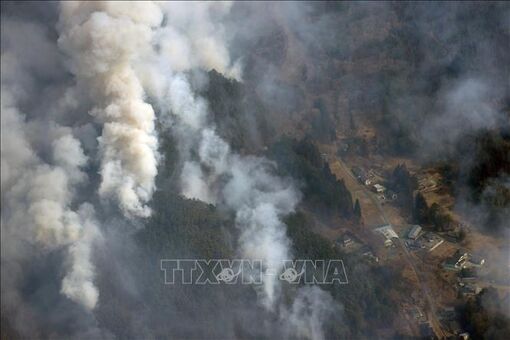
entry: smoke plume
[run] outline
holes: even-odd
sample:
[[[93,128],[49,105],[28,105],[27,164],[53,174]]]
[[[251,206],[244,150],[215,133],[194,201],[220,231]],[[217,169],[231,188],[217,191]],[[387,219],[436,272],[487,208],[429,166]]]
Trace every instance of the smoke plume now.
[[[305,338],[317,340],[321,340],[327,338],[324,333],[324,323],[332,317],[333,315],[337,317],[343,312],[338,304],[332,298],[328,293],[316,287],[304,287],[299,289],[289,309],[282,306],[280,313],[281,320],[285,320],[283,326],[286,335],[290,338]]]
[[[162,15],[157,6],[150,3],[136,3],[132,4],[108,2],[101,3],[97,2],[89,3],[64,2],[61,7],[59,47],[70,56],[69,68],[76,78],[77,85],[87,89],[89,96],[95,105],[89,113],[102,125],[102,134],[99,140],[102,179],[99,190],[100,195],[117,199],[123,211],[129,216],[148,216],[150,211],[146,205],[154,190],[154,179],[157,173],[157,140],[154,128],[155,115],[151,106],[144,101],[144,91],[132,65],[140,60],[144,52],[151,48],[152,28],[161,23]]]
[[[39,157],[26,136],[30,128],[24,118],[17,109],[9,90],[2,85],[2,225],[2,261],[3,281],[9,289],[17,290],[10,285],[16,283],[9,273],[17,264],[18,256],[24,257],[25,252],[31,253],[34,247],[44,252],[49,252],[63,248],[67,249],[68,269],[63,281],[62,294],[90,309],[94,308],[98,299],[98,292],[93,282],[94,270],[91,261],[91,247],[100,234],[94,216],[94,209],[88,203],[83,203],[75,211],[71,204],[75,199],[75,187],[86,182],[86,176],[81,170],[87,161],[79,142],[72,135],[68,128],[56,127],[48,134],[56,136],[51,145],[52,151],[51,160],[45,162]],[[16,303],[7,299],[6,304]]]
[[[289,244],[281,217],[293,211],[299,200],[299,194],[290,182],[273,175],[274,165],[262,158],[257,157],[243,156],[233,153],[227,143],[215,132],[214,127],[209,121],[206,101],[195,94],[185,74],[168,72],[168,82],[163,90],[157,91],[164,94],[157,100],[164,111],[170,113],[169,126],[177,137],[181,152],[183,166],[181,178],[181,190],[186,197],[198,199],[225,207],[235,214],[236,224],[241,231],[240,242],[240,255],[248,258],[264,260],[275,266],[274,270],[280,270],[280,262],[290,257]],[[269,308],[275,299],[276,282],[274,278],[265,282],[265,294],[264,302]],[[207,70],[207,64],[202,67]],[[172,64],[168,67],[172,71]]]
[[[2,295],[7,297],[2,306],[16,310],[22,297],[16,292],[24,277],[10,274],[21,272],[16,268],[39,252],[46,254],[63,251],[67,254],[63,263],[66,273],[62,279],[61,293],[91,311],[99,300],[99,292],[94,283],[95,271],[92,259],[93,247],[102,236],[93,206],[81,197],[87,195],[83,189],[90,181],[83,169],[91,165],[76,134],[89,141],[94,132],[85,118],[72,123],[74,112],[87,107],[81,101],[92,102],[89,112],[102,126],[102,134],[99,139],[100,171],[102,177],[99,189],[100,197],[115,197],[126,216],[146,216],[151,212],[145,204],[153,193],[157,161],[157,141],[154,129],[154,113],[151,106],[143,101],[144,92],[132,65],[139,60],[141,52],[150,46],[152,27],[159,24],[163,18],[156,5],[141,3],[128,6],[118,3],[79,3],[65,2],[60,9],[58,47],[69,56],[68,67],[75,77],[73,85],[61,71],[62,63],[56,44],[49,40],[50,33],[32,23],[2,18],[2,274]],[[21,43],[17,32],[25,32],[30,40],[34,38],[42,54],[34,59],[31,45]],[[37,93],[37,86],[43,87],[42,96]],[[19,107],[26,108],[28,114],[23,114]],[[72,121],[71,126],[64,126],[66,121]],[[60,97],[58,91],[64,91],[64,96]],[[88,147],[94,149],[94,141]],[[38,101],[37,106],[30,104]]]
[[[180,192],[183,196],[216,205],[219,210],[232,216],[239,231],[237,256],[266,261],[265,269],[280,273],[283,261],[292,258],[291,247],[282,218],[296,209],[301,197],[292,180],[276,175],[276,165],[265,158],[237,153],[218,133],[210,115],[207,101],[199,95],[197,79],[206,82],[206,71],[215,70],[230,79],[242,80],[242,58],[234,58],[231,45],[235,32],[225,24],[233,3],[62,2],[58,7],[51,2],[49,11],[39,9],[35,15],[21,7],[9,10],[16,18],[9,18],[2,13],[1,150],[2,310],[27,337],[56,337],[52,332],[73,335],[85,329],[86,338],[97,337],[95,319],[103,297],[110,292],[101,291],[101,274],[96,247],[102,247],[104,238],[117,246],[107,221],[133,223],[151,215],[150,201],[154,192],[159,160],[156,118],[163,127],[162,133],[169,133],[175,138],[180,158],[178,165]],[[319,289],[300,288],[290,308],[283,302],[278,275],[265,275],[259,302],[288,328],[289,337],[325,338],[321,328],[324,321],[335,309],[330,295]],[[59,307],[46,314],[54,302]],[[133,296],[141,287],[132,287]],[[109,208],[112,203],[121,210]]]
[[[163,48],[153,57],[159,70],[167,70],[162,75],[155,70],[148,71],[145,80],[151,95],[155,97],[162,114],[162,120],[177,138],[182,163],[181,178],[181,191],[184,196],[217,205],[234,213],[236,226],[241,230],[239,255],[244,258],[263,260],[267,267],[263,269],[281,272],[283,260],[291,258],[290,247],[282,217],[293,212],[300,199],[300,194],[291,181],[275,175],[275,165],[264,158],[235,154],[226,142],[217,134],[208,114],[207,102],[194,92],[187,72],[194,68],[207,71],[214,68],[228,77],[240,78],[238,62],[232,64],[227,51],[229,42],[222,34],[210,36],[212,31],[223,32],[220,17],[228,12],[228,6],[219,8],[214,4],[198,4],[182,9],[179,5],[172,3],[165,8],[168,19],[158,36],[158,44]],[[273,310],[278,299],[279,289],[277,275],[265,275],[261,302],[268,310]],[[187,64],[181,61],[180,55],[197,55]],[[174,16],[183,11],[194,11],[192,15],[183,16],[186,20]],[[185,39],[174,32],[187,32]],[[173,57],[167,57],[170,50]]]

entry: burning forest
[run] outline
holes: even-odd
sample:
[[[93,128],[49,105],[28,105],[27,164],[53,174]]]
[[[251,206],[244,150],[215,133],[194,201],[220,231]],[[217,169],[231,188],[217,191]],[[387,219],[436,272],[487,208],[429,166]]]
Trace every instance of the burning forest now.
[[[1,1],[1,339],[241,339],[507,339],[510,332],[510,6],[504,2],[233,2]]]

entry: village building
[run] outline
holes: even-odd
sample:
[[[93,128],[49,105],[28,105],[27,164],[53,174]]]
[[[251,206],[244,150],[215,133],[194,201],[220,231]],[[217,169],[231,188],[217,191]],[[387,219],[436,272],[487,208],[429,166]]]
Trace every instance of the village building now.
[[[337,240],[337,244],[343,247],[348,247],[353,245],[354,243],[353,239],[347,234],[344,234],[343,236],[338,239]]]
[[[384,193],[386,190],[387,189],[383,186],[379,184],[374,184],[373,187],[375,191],[375,192],[380,193]]]
[[[392,226],[393,225],[387,224],[385,225],[383,225],[375,229],[375,231],[382,234],[385,238],[390,240],[394,238],[399,238],[397,234],[394,230]]]
[[[383,242],[385,247],[389,247],[393,246],[393,239],[395,238],[399,238],[397,234],[394,230],[392,226],[389,223],[388,225],[384,225],[373,230],[376,232],[380,234],[384,240]]]
[[[464,268],[465,268],[469,257],[469,253],[463,250],[459,249],[455,254],[444,262],[443,265],[444,268],[450,270],[459,271]]]
[[[412,225],[408,233],[408,238],[414,240],[418,239],[422,230],[421,226],[417,225]]]

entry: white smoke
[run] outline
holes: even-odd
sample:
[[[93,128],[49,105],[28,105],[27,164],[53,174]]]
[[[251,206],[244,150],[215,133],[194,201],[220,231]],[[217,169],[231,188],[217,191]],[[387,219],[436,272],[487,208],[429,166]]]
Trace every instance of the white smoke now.
[[[241,246],[240,255],[247,258],[263,260],[277,272],[281,270],[282,261],[289,258],[289,241],[285,234],[285,227],[280,218],[293,211],[299,200],[300,195],[290,182],[273,175],[275,165],[260,157],[241,156],[232,152],[226,142],[206,122],[204,100],[195,98],[189,85],[178,87],[179,91],[175,91],[164,97],[168,100],[169,109],[174,115],[173,129],[183,150],[188,151],[182,154],[185,158],[181,178],[182,193],[189,198],[199,199],[208,203],[222,204],[235,213],[236,225],[241,231],[240,242]],[[276,277],[266,276],[263,303],[270,309],[276,298],[277,281]],[[197,152],[198,158],[191,158],[189,148],[194,148]],[[180,76],[172,84],[183,82],[184,77]],[[169,86],[170,92],[177,87]]]
[[[182,72],[200,68],[207,70],[215,69],[231,78],[240,79],[241,75],[240,61],[232,64],[228,49],[228,38],[226,30],[221,23],[223,19],[229,12],[233,2],[228,1],[224,2],[198,2],[178,3],[174,2],[160,3],[169,24],[158,32],[161,56],[167,61],[174,72]]]
[[[162,7],[166,17],[166,25],[156,33],[156,42],[160,49],[152,58],[153,62],[140,68],[143,72],[144,86],[156,100],[162,112],[162,122],[172,130],[177,139],[183,166],[181,176],[181,191],[186,197],[224,206],[235,213],[236,225],[241,230],[240,243],[240,255],[248,258],[264,260],[272,270],[280,271],[282,261],[290,257],[289,242],[286,236],[285,227],[280,218],[293,211],[301,196],[291,183],[274,175],[275,165],[262,158],[237,155],[231,151],[229,146],[216,132],[209,119],[206,101],[194,93],[186,71],[215,69],[228,77],[240,78],[239,63],[232,63],[228,51],[228,41],[221,20],[228,12],[230,5],[221,3],[193,3],[189,4],[167,3]],[[265,280],[262,304],[271,309],[277,298],[277,277],[267,275]]]
[[[427,144],[433,152],[442,151],[440,152],[449,151],[461,137],[472,132],[485,129],[491,129],[503,125],[506,119],[504,112],[498,107],[503,101],[505,94],[503,90],[488,80],[477,77],[469,77],[462,79],[447,83],[442,87],[437,100],[438,110],[438,115],[426,123],[423,127],[421,132],[423,137],[427,140]]]
[[[102,180],[99,190],[100,196],[116,198],[125,214],[145,217],[150,214],[150,209],[145,205],[150,199],[154,190],[154,180],[157,173],[157,140],[154,128],[155,115],[151,106],[144,101],[144,92],[133,65],[142,60],[145,52],[150,50],[154,27],[158,26],[162,20],[162,14],[157,6],[149,2],[126,3],[122,2],[63,2],[61,6],[59,47],[70,56],[70,69],[76,77],[77,84],[88,90],[88,94],[95,105],[90,112],[103,127],[102,134],[99,139],[101,158],[101,171]]]
[[[240,241],[240,255],[246,258],[262,260],[267,264],[269,269],[277,272],[281,271],[283,261],[290,258],[290,243],[285,232],[285,225],[280,219],[293,211],[299,200],[300,196],[299,192],[293,187],[292,183],[274,175],[274,164],[263,158],[250,156],[242,156],[231,152],[228,144],[209,127],[204,127],[195,131],[200,138],[198,145],[198,159],[193,161],[186,161],[181,177],[183,194],[190,198],[200,199],[210,203],[222,204],[235,213],[236,226],[241,230]],[[266,275],[264,279],[264,293],[262,302],[268,308],[272,308],[277,296],[278,282],[277,276]]]
[[[334,316],[338,319],[343,312],[339,305],[332,299],[331,295],[317,287],[313,286],[311,287],[303,287],[297,291],[297,293],[290,308],[282,307],[280,311],[280,317],[282,321],[282,325],[285,332],[289,338],[305,338],[317,340],[321,340],[326,338],[323,330],[324,322]]]
[[[91,259],[91,249],[100,234],[94,219],[94,210],[89,204],[82,204],[76,212],[70,207],[74,199],[74,187],[86,182],[86,176],[81,170],[87,161],[79,142],[72,135],[70,129],[57,126],[47,134],[60,136],[52,141],[52,152],[51,163],[42,162],[26,135],[29,128],[24,118],[15,107],[15,103],[8,89],[2,86],[1,124],[2,128],[1,158],[2,170],[2,263],[11,268],[18,256],[22,253],[18,247],[25,247],[25,243],[49,252],[67,246],[69,267],[63,281],[62,291],[66,296],[89,309],[95,308],[99,294],[93,282],[94,271]],[[10,274],[4,271],[2,276]]]
[[[208,184],[204,181],[204,174],[201,169],[199,164],[196,162],[185,161],[182,171],[181,180],[182,193],[185,197],[197,199],[211,204],[215,203],[215,198],[211,195]]]
[[[80,110],[82,99],[94,104],[89,113],[102,125],[102,134],[99,140],[102,179],[99,189],[101,197],[115,197],[126,215],[147,216],[150,212],[145,204],[152,196],[157,162],[157,141],[154,130],[154,113],[151,106],[143,101],[144,93],[133,66],[151,46],[152,28],[161,22],[162,14],[157,5],[149,3],[89,3],[65,2],[61,5],[59,27],[59,48],[70,56],[68,67],[75,76],[76,87],[63,81],[62,87],[48,88],[49,93],[63,89],[63,97],[53,103],[41,95],[45,107],[41,107],[36,116],[26,117],[17,109],[37,95],[37,78],[63,80],[56,46],[41,33],[36,25],[2,20],[2,255],[2,277],[7,277],[8,271],[17,272],[20,261],[29,259],[33,252],[51,252],[62,249],[67,252],[66,273],[62,282],[61,293],[90,310],[96,306],[100,294],[94,284],[95,269],[92,262],[93,246],[101,236],[92,205],[78,198],[75,192],[87,184],[87,175],[81,170],[87,165],[88,159],[72,129],[61,125],[55,118],[65,119],[65,110]],[[14,309],[21,297],[17,296],[16,277],[2,281],[9,284],[9,306]],[[19,31],[31,33],[26,37],[35,41],[35,48],[40,47],[41,54],[39,58],[32,56],[32,46],[20,42]],[[76,125],[78,133],[86,131]]]
[[[87,309],[91,310],[96,306],[99,296],[98,290],[95,286],[93,281],[95,273],[93,263],[90,261],[93,242],[98,238],[99,232],[94,217],[93,207],[88,204],[83,204],[78,211],[78,215],[83,229],[80,241],[72,244],[69,248],[70,267],[68,273],[63,279],[61,291],[67,296],[74,301],[83,304]]]
[[[184,75],[169,75],[168,92],[160,100],[160,105],[167,108],[172,115],[172,129],[177,137],[184,163],[181,178],[182,193],[189,198],[199,199],[207,203],[222,204],[235,213],[237,227],[241,230],[240,245],[241,243],[240,255],[249,258],[263,260],[270,265],[274,264],[273,270],[277,271],[281,270],[281,261],[289,258],[289,242],[285,234],[285,227],[280,218],[292,211],[299,200],[299,194],[291,184],[273,175],[274,165],[265,159],[256,157],[245,157],[232,153],[228,145],[214,130],[207,121],[207,108],[203,99],[195,96]],[[277,281],[276,277],[266,276],[263,304],[270,309],[276,298]],[[195,149],[198,157],[192,158],[190,150]]]

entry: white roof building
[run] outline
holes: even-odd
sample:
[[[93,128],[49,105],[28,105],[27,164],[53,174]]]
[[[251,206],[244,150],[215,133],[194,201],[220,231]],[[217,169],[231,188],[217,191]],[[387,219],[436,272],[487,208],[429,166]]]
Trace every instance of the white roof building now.
[[[395,232],[390,224],[388,224],[375,229],[375,231],[381,233],[386,239],[390,240],[393,238],[399,238],[396,232]]]
[[[386,188],[383,186],[379,184],[374,184],[374,186],[373,186],[377,193],[381,193],[385,192]]]

